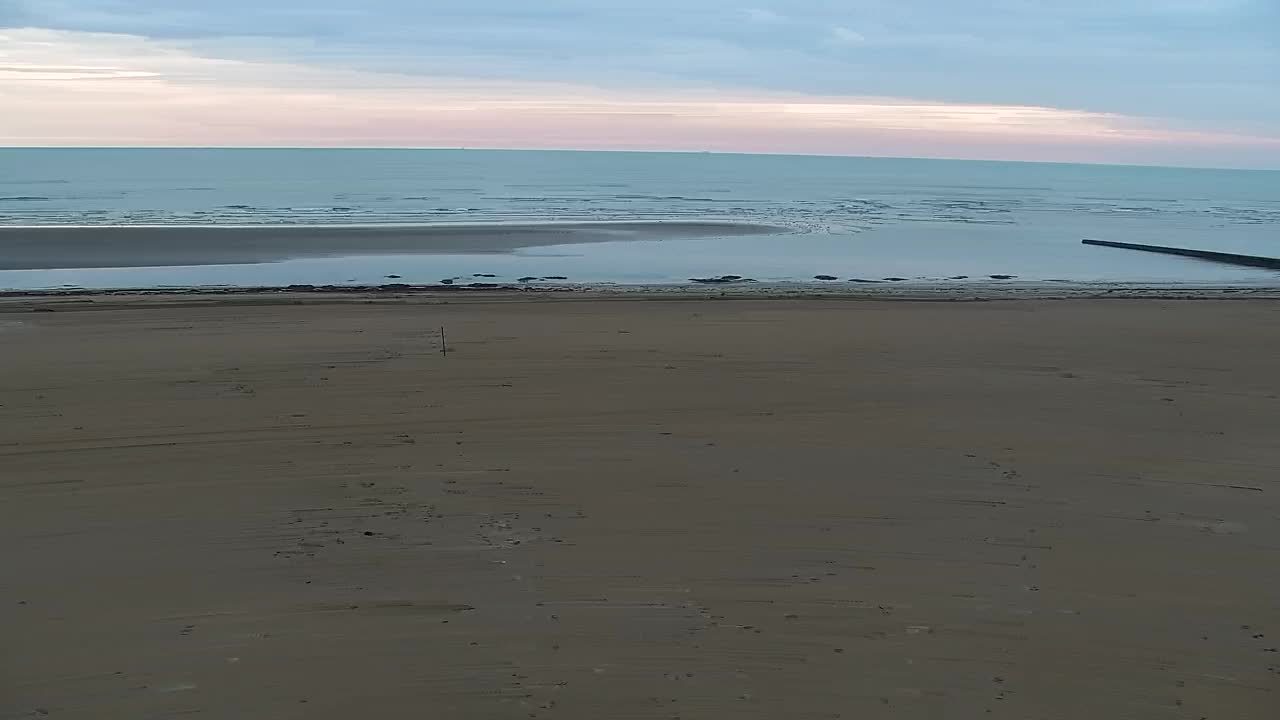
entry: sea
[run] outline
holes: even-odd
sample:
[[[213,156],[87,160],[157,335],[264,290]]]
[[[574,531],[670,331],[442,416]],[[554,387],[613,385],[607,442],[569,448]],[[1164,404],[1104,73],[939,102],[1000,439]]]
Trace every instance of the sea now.
[[[1267,171],[848,157],[620,152],[360,149],[31,149],[0,149],[0,226],[346,227],[357,237],[343,253],[310,253],[303,244],[286,258],[218,264],[177,264],[145,267],[117,246],[119,233],[103,236],[92,268],[69,251],[61,267],[25,267],[20,253],[8,252],[0,234],[0,289],[212,287],[315,285],[428,284],[483,276],[494,283],[656,286],[729,276],[776,284],[842,283],[852,280],[909,283],[1019,282],[1280,285],[1280,272],[1080,244],[1086,238],[1280,257],[1280,171]],[[555,225],[583,223],[740,223],[778,228],[773,233],[601,237],[599,241],[546,245],[543,240],[498,252],[481,244],[438,251],[369,253],[359,246],[360,228],[391,225],[428,230],[442,225]]]

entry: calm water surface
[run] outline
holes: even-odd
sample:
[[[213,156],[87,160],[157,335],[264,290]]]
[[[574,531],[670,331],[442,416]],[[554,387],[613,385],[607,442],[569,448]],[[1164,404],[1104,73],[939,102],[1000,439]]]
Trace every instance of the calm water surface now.
[[[1280,273],[1078,245],[1083,237],[1280,256],[1280,172],[891,159],[701,154],[426,150],[276,150],[0,149],[0,225],[417,224],[492,222],[722,220],[783,226],[787,234],[533,247],[511,253],[305,258],[275,263],[178,267],[0,271],[0,288],[375,283],[394,273],[401,282],[432,282],[486,272],[505,282],[523,276],[567,276],[572,282],[682,283],[693,277],[733,274],[769,281],[804,281],[820,274],[849,278],[985,278],[992,274],[1016,275],[1022,280],[1280,284]]]

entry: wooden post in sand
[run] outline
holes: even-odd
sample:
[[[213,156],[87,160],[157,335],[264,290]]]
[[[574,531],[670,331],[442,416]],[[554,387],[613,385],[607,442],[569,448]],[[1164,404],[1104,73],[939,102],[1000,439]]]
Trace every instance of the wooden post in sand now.
[[[448,352],[447,343],[446,331],[444,326],[441,326],[440,330],[441,338],[441,351],[442,355],[447,357]]]

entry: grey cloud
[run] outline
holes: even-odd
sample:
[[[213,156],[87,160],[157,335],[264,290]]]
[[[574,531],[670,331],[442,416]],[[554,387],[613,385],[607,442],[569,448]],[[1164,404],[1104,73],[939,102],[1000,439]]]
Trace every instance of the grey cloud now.
[[[861,0],[857,2],[742,0],[469,0],[253,0],[170,0],[160,5],[150,0],[0,0],[0,24],[27,24],[64,29],[130,33],[185,42],[205,54],[292,61],[406,74],[571,81],[609,87],[654,86],[759,90],[816,94],[902,96],[965,102],[1020,103],[1179,118],[1187,121],[1275,128],[1280,121],[1280,45],[1280,4],[1271,0],[994,0],[979,4],[940,0]]]
[[[0,28],[20,26],[30,23],[32,19],[25,3],[21,0],[0,0]]]

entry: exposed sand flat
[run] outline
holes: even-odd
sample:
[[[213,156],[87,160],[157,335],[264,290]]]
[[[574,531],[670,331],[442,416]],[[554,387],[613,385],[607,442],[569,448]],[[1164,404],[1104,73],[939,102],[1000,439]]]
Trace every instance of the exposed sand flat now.
[[[1266,301],[1017,301],[963,304],[821,300],[583,300],[561,296],[453,296],[380,304],[243,305],[172,298],[89,312],[32,313],[15,302],[0,307],[0,718],[731,718],[1274,718],[1280,703],[1280,442],[1280,304]],[[439,354],[439,326],[446,325],[452,353]]]
[[[637,222],[324,226],[52,226],[0,227],[0,270],[169,266],[256,263],[303,258],[380,254],[485,253],[509,252],[518,248],[615,240],[646,240],[763,234],[787,232],[782,228],[738,222]]]

